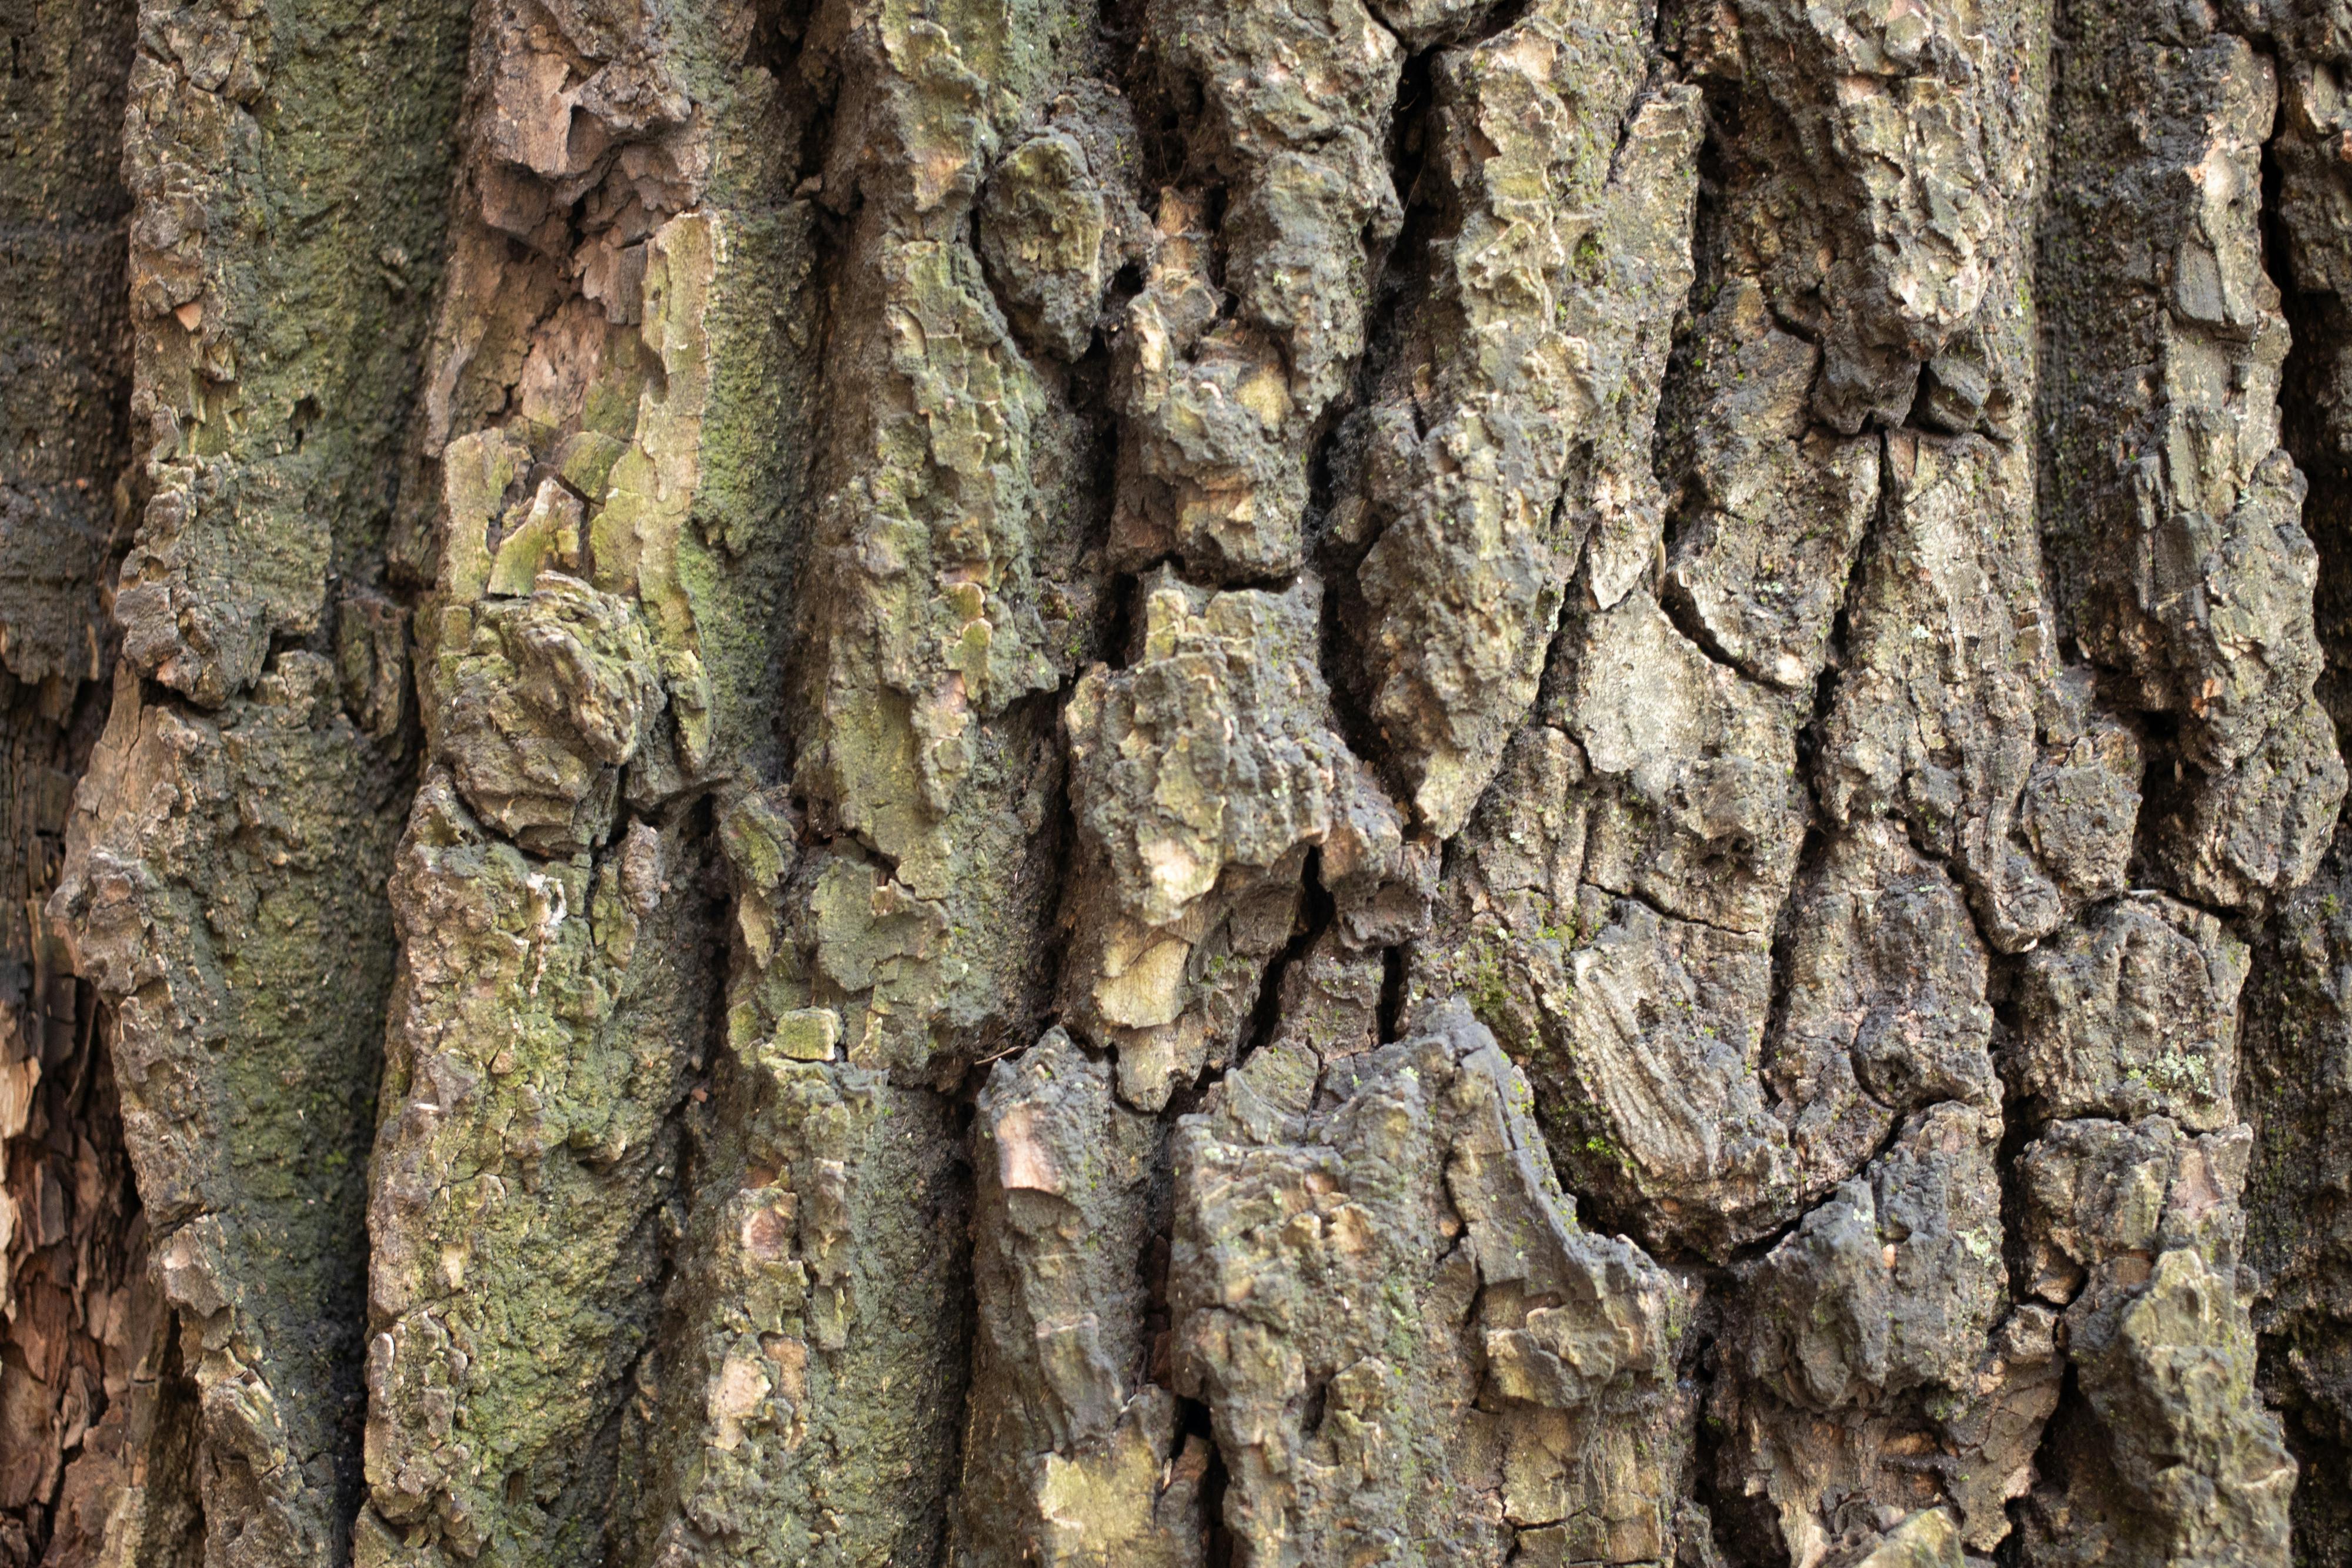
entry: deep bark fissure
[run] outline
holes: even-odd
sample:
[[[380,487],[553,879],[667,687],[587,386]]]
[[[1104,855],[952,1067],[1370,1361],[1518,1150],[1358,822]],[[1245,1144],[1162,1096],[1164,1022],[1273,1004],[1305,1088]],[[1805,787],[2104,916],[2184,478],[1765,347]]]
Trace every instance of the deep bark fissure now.
[[[12,130],[0,173],[0,296],[6,307],[0,416],[8,453],[0,462],[0,1564],[85,1562],[134,1418],[133,1367],[152,1377],[151,1343],[134,1343],[127,1324],[109,1334],[106,1302],[143,1284],[140,1202],[122,1154],[123,1132],[95,991],[74,976],[65,934],[43,915],[61,864],[71,790],[105,722],[115,646],[107,590],[144,486],[131,463],[125,235],[132,204],[121,176],[122,101],[135,8],[116,3],[68,16],[25,12],[8,20],[9,71],[1,95]]]
[[[2305,1176],[2314,1156],[2297,1145],[2301,1126],[2341,1090],[2329,1081],[2314,1038],[2287,1022],[2291,1010],[2328,1007],[2323,996],[2296,996],[2308,959],[2289,957],[2288,913],[2273,912],[2250,939],[2253,953],[2239,1016],[2244,1113],[2253,1133],[2248,1249],[2262,1277],[2255,1315],[2258,1377],[2265,1398],[2283,1416],[2287,1446],[2303,1469],[2292,1513],[2297,1562],[2318,1563],[2352,1547],[2352,1508],[2329,1479],[2352,1475],[2352,1429],[2340,1390],[2311,1373],[2314,1345],[2344,1339],[2345,1327],[2289,1301],[2278,1311],[2269,1300],[2315,1239],[2342,1228],[2339,1208]],[[2289,231],[2283,144],[2292,110],[2283,104],[2280,123],[2263,150],[2261,249],[2265,270],[2279,285],[2291,343],[2282,372],[2283,442],[2310,486],[2299,517],[2318,556],[2313,612],[2323,667],[2317,686],[2341,745],[2352,705],[2352,466],[2344,443],[2341,388],[2329,384],[2352,345],[2352,326],[2341,295],[2297,276],[2295,236]],[[2317,881],[2327,881],[2343,851],[2341,818]]]

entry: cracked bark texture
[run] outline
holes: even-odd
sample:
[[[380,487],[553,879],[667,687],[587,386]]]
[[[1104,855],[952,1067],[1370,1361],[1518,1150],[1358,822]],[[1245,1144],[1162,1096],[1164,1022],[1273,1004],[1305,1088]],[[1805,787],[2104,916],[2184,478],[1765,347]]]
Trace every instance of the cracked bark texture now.
[[[2337,728],[2352,720],[2352,7],[2336,0],[195,0],[16,1],[6,28],[0,413],[0,1567],[1292,1568],[1412,1563],[1800,1568],[2339,1563],[2352,1546],[2352,843]]]

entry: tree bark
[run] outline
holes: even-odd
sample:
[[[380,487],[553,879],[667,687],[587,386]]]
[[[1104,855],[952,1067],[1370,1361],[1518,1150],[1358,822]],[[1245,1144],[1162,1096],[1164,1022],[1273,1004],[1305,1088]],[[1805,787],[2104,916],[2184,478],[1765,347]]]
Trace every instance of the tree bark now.
[[[0,1568],[1587,1565],[2330,1564],[2352,1561],[2352,851],[2337,728],[2352,719],[2352,5],[2336,0],[16,0],[7,28],[0,569]]]

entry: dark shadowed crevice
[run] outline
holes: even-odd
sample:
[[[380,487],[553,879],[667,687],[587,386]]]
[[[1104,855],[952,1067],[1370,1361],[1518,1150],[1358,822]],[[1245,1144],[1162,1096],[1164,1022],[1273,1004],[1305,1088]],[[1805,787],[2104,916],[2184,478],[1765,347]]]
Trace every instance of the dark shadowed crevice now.
[[[1792,896],[1784,899],[1775,918],[1769,944],[1770,980],[1762,1036],[1764,1061],[1771,1061],[1786,1034],[1791,1003],[1796,945],[1801,936],[1801,900],[1792,894],[1810,887],[1826,862],[1833,837],[1822,821],[1817,805],[1801,841],[1791,882]],[[1777,1113],[1785,1108],[1768,1075],[1763,1082],[1768,1106]]]
[[[148,1286],[144,1225],[126,1155],[107,1031],[94,990],[73,975],[70,948],[43,908],[58,880],[74,786],[109,716],[117,641],[106,606],[145,487],[132,455],[126,235],[132,202],[122,177],[122,118],[138,8],[129,0],[81,6],[16,6],[0,23],[6,49],[0,95],[11,134],[0,154],[0,1566],[48,1561],[70,1568],[90,1562],[129,1452],[133,1416],[152,1404],[132,1377],[153,1378],[158,1312],[150,1311],[136,1345],[131,1322],[110,1323],[108,1305]]]
[[[2302,994],[2318,954],[2287,946],[2298,936],[2333,931],[2336,889],[2344,886],[2346,841],[2342,820],[2314,882],[2328,889],[2312,908],[2273,911],[2259,933],[2250,933],[2252,959],[2240,1001],[2238,1109],[2254,1133],[2246,1186],[2247,1264],[2256,1277],[2257,1386],[2281,1419],[2287,1448],[2302,1469],[2290,1511],[2297,1564],[2336,1562],[2352,1552],[2352,1496],[2333,1481],[2352,1474],[2352,1325],[2312,1299],[2325,1300],[2327,1239],[2346,1232],[2340,1183],[2314,1176],[2330,1143],[2325,1124],[2341,1106],[2342,1085],[2328,1062],[2336,1051],[2326,1028],[2336,998]],[[2285,154],[2276,135],[2263,149],[2262,241],[2263,267],[2279,287],[2291,342],[2280,381],[2281,441],[2309,485],[2300,519],[2318,556],[2313,622],[2324,661],[2315,692],[2336,727],[2340,751],[2352,730],[2352,418],[2336,379],[2352,345],[2352,321],[2343,298],[2295,276],[2296,249],[2285,209]]]
[[[1751,685],[1759,685],[1723,646],[1711,628],[1707,626],[1685,588],[1670,575],[1663,582],[1655,597],[1660,609],[1677,632],[1709,662]]]
[[[667,1190],[649,1196],[648,1220],[675,1219],[687,1213],[724,1162],[714,1111],[724,1090],[720,1079],[732,1069],[728,1040],[727,979],[735,955],[725,935],[732,925],[733,894],[712,821],[716,808],[707,797],[693,802],[697,831],[686,841],[698,852],[692,873],[705,893],[701,929],[709,934],[698,956],[709,977],[701,1046],[680,1076],[677,1095],[662,1116],[663,1134],[674,1148]],[[658,1303],[654,1331],[631,1360],[631,1371],[617,1381],[622,1386],[635,1383],[648,1367],[656,1379],[677,1370],[661,1363],[664,1349],[690,1343],[679,1281],[692,1264],[682,1228],[673,1223],[658,1223],[657,1273],[647,1288],[650,1299]],[[625,838],[630,821],[625,814],[613,831],[615,842]]]
[[[2010,1043],[2021,1023],[2015,999],[2017,981],[2025,969],[2025,956],[1989,949],[1988,997],[1995,1018],[1989,1050],[2001,1082],[2001,1133],[1994,1153],[1999,1182],[2003,1268],[2011,1312],[2039,1301],[2026,1237],[2035,1207],[2027,1186],[2023,1157],[2041,1132],[2029,1111],[2027,1097],[2017,1090],[2006,1067]],[[2063,1464],[2051,1436],[2069,1401],[2080,1399],[2074,1369],[2062,1353],[2064,1366],[2058,1407],[2043,1424],[2033,1458],[2036,1481],[2063,1480]],[[2006,1565],[2021,1563],[2028,1532],[2021,1527],[2034,1500],[2031,1490],[2005,1504],[2011,1530],[1993,1555],[1996,1563]]]
[[[197,1473],[201,1461],[203,1415],[198,1388],[183,1360],[184,1337],[168,1313],[159,1333],[163,1335],[159,1373],[147,1397],[152,1400],[152,1436],[146,1458],[146,1495],[141,1500],[145,1516],[138,1568],[178,1568],[203,1561],[207,1525]]]
[[[1989,1051],[2002,1080],[2002,1134],[1995,1156],[2002,1185],[2000,1214],[2011,1295],[2018,1302],[2033,1300],[2032,1267],[2023,1249],[2026,1222],[2032,1212],[2019,1162],[2038,1132],[2029,1113],[2027,1098],[2011,1082],[2011,1073],[2003,1071],[2021,1022],[2015,998],[2016,982],[2025,967],[2024,957],[1994,952],[1990,955],[1988,994],[1994,1015]]]
[[[2027,1525],[2044,1493],[2063,1498],[2069,1493],[2074,1448],[2082,1429],[2096,1427],[2097,1420],[2080,1385],[2079,1372],[2073,1357],[2066,1357],[2057,1403],[2045,1423],[2032,1460],[2036,1488],[2007,1504],[2012,1530],[2003,1545],[2011,1553],[2011,1561],[2023,1563],[2025,1544],[2032,1532]]]
[[[2352,1229],[2352,1207],[2334,1170],[2340,1168],[2342,1013],[2339,964],[2345,939],[2342,902],[2352,861],[2352,842],[2341,826],[2310,887],[2273,915],[2252,948],[2252,963],[2241,999],[2237,1105],[2255,1138],[2246,1187],[2245,1260],[2259,1283],[2254,1306],[2258,1388],[2282,1422],[2287,1445],[2302,1470],[2291,1513],[2298,1564],[2334,1563],[2352,1554],[2352,1493],[2330,1480],[2352,1473],[2352,1335],[2340,1313],[2343,1254],[2339,1239]]]
[[[1266,964],[1244,1038],[1236,1051],[1233,1066],[1239,1067],[1255,1050],[1271,1041],[1281,1028],[1284,979],[1292,967],[1304,960],[1318,940],[1331,928],[1336,917],[1336,904],[1321,877],[1321,849],[1309,849],[1302,880],[1302,894],[1290,938]]]
[[[1383,1044],[1402,1038],[1404,1010],[1409,993],[1409,946],[1400,945],[1382,950],[1383,977],[1377,1019],[1379,1041]]]
[[[1355,755],[1374,768],[1394,799],[1410,799],[1381,727],[1372,715],[1372,698],[1356,631],[1369,622],[1369,611],[1358,585],[1358,570],[1375,536],[1336,528],[1340,498],[1358,486],[1364,453],[1362,417],[1405,349],[1413,309],[1427,298],[1429,252],[1440,214],[1420,193],[1423,172],[1434,141],[1433,67],[1437,50],[1411,54],[1402,66],[1385,145],[1390,178],[1404,214],[1398,232],[1374,259],[1366,310],[1365,345],[1348,393],[1334,407],[1310,457],[1307,533],[1311,555],[1325,583],[1320,663],[1330,690],[1335,727]]]
[[[1066,874],[1055,877],[1050,904],[1036,936],[1031,971],[1035,978],[1037,999],[1026,1028],[1016,1025],[1003,1038],[983,1039],[950,1094],[968,1129],[973,1104],[997,1062],[1019,1057],[1046,1030],[1063,1024],[1057,992],[1078,923],[1086,917],[1086,904],[1079,880]],[[1050,805],[1041,830],[1046,849],[1039,862],[1049,867],[1066,867],[1081,854],[1081,831],[1066,756],[1059,743],[1060,725],[1075,683],[1066,680],[1059,690],[1035,699],[1052,704],[1052,717],[1045,731],[1058,753]]]
[[[745,51],[748,65],[767,70],[777,83],[798,137],[794,196],[816,194],[810,183],[818,180],[832,139],[834,99],[830,82],[812,80],[807,70],[809,35],[819,7],[815,0],[760,0],[755,12],[752,36]]]
[[[994,1061],[1020,1056],[1045,1029],[1062,1021],[1056,999],[1074,933],[1087,913],[1082,881],[1066,873],[1085,853],[1064,728],[1065,716],[1079,677],[1096,662],[1121,668],[1133,661],[1142,590],[1140,573],[1097,574],[1097,586],[1078,612],[1092,611],[1070,632],[1077,643],[1076,667],[1055,689],[1024,695],[1007,709],[1003,721],[1009,731],[1029,734],[1054,772],[1050,800],[1028,860],[1033,873],[1048,878],[1050,891],[1029,964],[1032,1001],[993,1025],[975,1042],[954,1097],[967,1105],[980,1092]],[[1110,386],[1117,371],[1099,328],[1087,354],[1066,372],[1070,405],[1091,417],[1085,477],[1077,486],[1086,512],[1078,555],[1083,575],[1108,556],[1120,423],[1113,413]]]
[[[2157,863],[2158,825],[2170,809],[2196,788],[2200,779],[2180,757],[2181,723],[2177,712],[2143,710],[2132,715],[2142,744],[2142,773],[2137,784],[2141,802],[2127,873],[2133,886],[2162,885]]]
[[[1200,1440],[1208,1447],[1208,1464],[1200,1484],[1201,1507],[1205,1533],[1204,1558],[1206,1568],[1232,1568],[1235,1559],[1235,1542],[1224,1520],[1224,1504],[1230,1476],[1222,1451],[1217,1446],[1209,1407],[1197,1400],[1179,1399],[1184,1437]]]
[[[971,1439],[980,1322],[976,1302],[974,1244],[978,1185],[971,1156],[973,1116],[971,1106],[953,1103],[949,1108],[954,1154],[944,1182],[930,1189],[930,1202],[921,1222],[924,1232],[941,1239],[954,1257],[943,1368],[945,1385],[936,1393],[950,1407],[943,1425],[945,1452],[937,1473],[948,1479],[932,1495],[925,1517],[912,1521],[911,1532],[929,1529],[937,1544],[936,1561],[944,1563],[957,1508],[959,1478],[965,1472],[965,1448]],[[889,1301],[869,1303],[881,1312],[895,1310]]]
[[[1201,120],[1204,102],[1198,84],[1181,73],[1171,70],[1159,56],[1145,28],[1144,6],[1130,0],[1099,0],[1096,30],[1110,49],[1123,90],[1134,111],[1146,192],[1182,183],[1188,174],[1192,127]]]
[[[2299,286],[2281,202],[2284,177],[2276,139],[2263,148],[2263,267],[2279,288],[2291,341],[2280,382],[2281,441],[2309,485],[2300,520],[2318,553],[2319,571],[2314,602],[2315,625],[2325,659],[2318,692],[2340,734],[2352,727],[2352,410],[2344,409],[2334,374],[2340,357],[2352,352],[2352,326],[2345,302],[2333,294]]]
[[[1727,1298],[1736,1281],[1728,1272],[1717,1272],[1707,1277],[1681,1356],[1681,1380],[1690,1391],[1690,1405],[1696,1426],[1692,1445],[1692,1500],[1706,1511],[1715,1552],[1722,1564],[1748,1568],[1786,1563],[1777,1520],[1766,1500],[1723,1483],[1729,1471],[1730,1430],[1717,1407],[1724,1402],[1720,1390],[1727,1375],[1723,1361],[1731,1349],[1725,1339]]]
[[[2347,841],[2341,831],[2314,882],[2329,891],[2276,916],[2258,945],[2241,1008],[2238,1108],[2255,1134],[2247,1186],[2246,1261],[2260,1282],[2254,1308],[2258,1388],[2282,1421],[2286,1442],[2302,1472],[2291,1512],[2298,1563],[2336,1563],[2352,1551],[2352,1493],[2329,1480],[2352,1473],[2352,1423],[2345,1419],[2352,1339],[2337,1309],[2341,1261],[2328,1242],[2347,1230],[2347,1205],[2340,1182],[2311,1176],[2336,1163],[2337,1139],[2330,1124],[2342,1090],[2332,1063],[2340,1051],[2337,1003],[2327,976],[2308,963],[2340,952],[2340,921],[2329,911],[2346,884]],[[2330,951],[2295,950],[2315,934]]]

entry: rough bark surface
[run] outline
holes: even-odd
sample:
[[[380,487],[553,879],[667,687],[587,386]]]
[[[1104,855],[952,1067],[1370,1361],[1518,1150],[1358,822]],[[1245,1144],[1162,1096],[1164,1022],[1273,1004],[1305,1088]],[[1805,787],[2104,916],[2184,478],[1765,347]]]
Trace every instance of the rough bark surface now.
[[[2352,723],[2352,5],[2326,0],[12,0],[0,219],[0,1568],[758,1568],[1990,1567],[2343,1563],[2352,1551],[2352,841],[2338,727]]]

